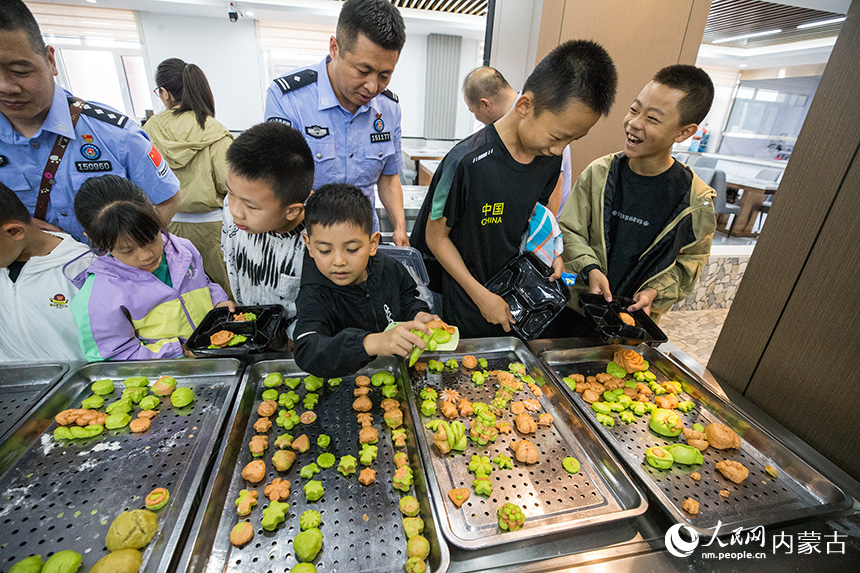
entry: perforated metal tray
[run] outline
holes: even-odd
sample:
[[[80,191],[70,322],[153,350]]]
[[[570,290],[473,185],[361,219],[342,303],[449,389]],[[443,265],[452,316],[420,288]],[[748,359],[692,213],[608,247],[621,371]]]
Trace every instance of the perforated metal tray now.
[[[589,404],[559,381],[570,374],[592,375],[605,371],[616,349],[633,347],[609,346],[569,350],[541,350],[538,344],[539,357],[548,364],[564,389],[584,415],[650,491],[672,518],[706,535],[713,535],[719,521],[719,533],[726,533],[738,528],[762,526],[841,510],[851,506],[852,500],[841,488],[827,479],[752,420],[746,418],[729,403],[711,392],[691,373],[683,369],[657,350],[644,345],[635,348],[648,362],[659,383],[671,380],[680,382],[683,390],[678,400],[693,400],[697,406],[687,414],[677,411],[687,429],[697,422],[705,426],[713,422],[725,423],[742,437],[742,447],[738,450],[717,450],[711,447],[703,452],[704,462],[701,466],[674,464],[670,470],[656,469],[644,462],[647,447],[686,443],[682,436],[675,439],[662,437],[648,429],[649,416],[637,417],[636,421],[628,425],[616,418],[614,426],[608,428],[598,424]],[[736,460],[749,469],[749,477],[739,485],[723,477],[713,466],[721,460]],[[693,517],[680,508],[687,497],[700,502],[699,514]],[[779,476],[775,479],[765,472],[765,465],[775,466]],[[701,480],[695,481],[689,477],[693,471],[701,473]],[[728,499],[718,495],[721,490],[729,490]]]
[[[154,573],[168,571],[190,520],[208,463],[212,459],[242,368],[236,359],[200,359],[91,364],[80,368],[54,387],[0,447],[0,569],[5,570],[16,561],[33,554],[46,556],[67,548],[82,554],[84,572],[106,553],[105,536],[113,519],[124,510],[144,508],[143,497],[156,487],[166,487],[171,493],[170,503],[158,513],[160,530],[144,551],[142,572]],[[58,442],[53,439],[54,416],[64,409],[76,407],[91,394],[90,383],[105,378],[113,379],[118,389],[106,398],[106,403],[119,398],[125,377],[143,375],[153,381],[162,375],[174,375],[180,387],[192,387],[196,398],[190,406],[175,410],[165,397],[149,431],[133,435],[127,427],[92,439]]]
[[[205,509],[196,520],[182,562],[181,570],[193,572],[288,572],[296,563],[291,543],[299,531],[299,516],[307,509],[318,510],[322,516],[323,548],[314,563],[319,572],[380,573],[388,571],[402,573],[406,559],[406,539],[402,529],[399,500],[405,494],[393,489],[391,481],[395,468],[393,457],[397,451],[406,451],[414,474],[414,484],[409,493],[419,500],[425,525],[424,535],[430,543],[431,551],[426,561],[428,572],[441,573],[448,570],[449,552],[437,529],[438,520],[431,507],[409,412],[404,410],[404,427],[407,437],[407,450],[395,450],[391,440],[391,432],[383,422],[380,390],[371,386],[373,425],[379,433],[378,457],[370,467],[376,471],[376,483],[366,487],[357,482],[358,472],[365,467],[359,463],[356,474],[344,478],[337,470],[337,463],[312,478],[322,481],[325,491],[323,498],[309,503],[301,487],[308,481],[299,477],[299,471],[324,451],[332,452],[338,460],[347,453],[358,458],[359,449],[357,417],[352,408],[355,375],[344,377],[339,387],[319,389],[320,400],[314,410],[319,416],[313,424],[297,426],[288,432],[292,437],[308,434],[311,446],[307,452],[299,454],[288,472],[277,472],[271,465],[274,441],[284,430],[274,424],[269,432],[269,447],[264,457],[269,473],[256,487],[241,478],[241,471],[252,459],[247,443],[256,433],[252,425],[258,419],[257,408],[262,401],[263,379],[267,373],[280,372],[285,377],[307,377],[291,360],[270,360],[257,363],[248,368],[234,408],[228,443],[222,451],[203,501]],[[262,510],[268,505],[262,489],[276,477],[291,481],[290,510],[284,523],[271,532],[261,529]],[[240,520],[249,520],[255,528],[253,541],[236,549],[229,542],[229,532]],[[248,517],[237,517],[234,501],[242,489],[257,489],[259,502]],[[398,362],[392,358],[380,358],[358,373],[370,376],[381,369],[393,373],[402,392],[403,384]],[[322,432],[330,436],[331,444],[323,451],[316,444],[316,439]],[[304,399],[305,391],[301,384],[295,391]],[[304,410],[300,401],[295,408],[299,414]],[[282,385],[278,390],[283,392],[289,389]]]
[[[69,366],[65,364],[55,363],[42,363],[29,365],[6,365],[0,366],[0,443],[6,438],[6,433],[33,407],[46,392],[68,372]]]
[[[498,386],[487,382],[482,387],[474,386],[466,370],[412,376],[412,393],[407,397],[414,420],[420,420],[422,427],[417,436],[422,455],[428,461],[427,473],[434,502],[443,518],[441,525],[445,536],[455,545],[467,549],[483,548],[633,517],[647,511],[647,501],[609,451],[572,409],[568,401],[556,387],[542,365],[521,341],[513,338],[461,340],[455,353],[425,354],[421,360],[433,358],[444,362],[452,357],[461,360],[466,353],[488,360],[488,370],[506,370],[510,362],[520,362],[542,388],[541,411],[551,413],[555,421],[551,427],[523,436],[516,429],[484,447],[470,442],[464,454],[451,453],[443,455],[432,446],[432,432],[424,425],[432,419],[444,419],[440,414],[429,418],[418,413],[419,391],[428,385],[438,390],[452,388],[471,401],[491,403]],[[514,470],[499,470],[496,464],[490,476],[493,491],[490,499],[476,495],[471,486],[475,475],[469,473],[467,465],[473,453],[494,458],[500,453],[512,457]],[[519,505],[527,517],[524,527],[517,532],[503,532],[498,528],[497,509],[507,502]],[[540,463],[528,465],[518,462],[509,447],[512,441],[526,438],[536,445],[540,455]],[[448,491],[457,488],[468,488],[471,493],[469,500],[458,510],[448,498]],[[569,474],[561,466],[562,458],[573,456],[582,463],[579,474]],[[534,397],[526,386],[513,400],[520,400]],[[513,424],[514,416],[507,410],[498,418]],[[459,417],[469,431],[471,419]]]

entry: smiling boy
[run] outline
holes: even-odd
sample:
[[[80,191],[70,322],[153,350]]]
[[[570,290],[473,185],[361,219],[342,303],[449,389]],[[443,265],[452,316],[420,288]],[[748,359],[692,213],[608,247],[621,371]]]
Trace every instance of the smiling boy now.
[[[295,357],[297,365],[311,374],[326,377],[342,376],[355,372],[377,356],[407,356],[415,344],[424,349],[424,342],[410,330],[416,329],[429,334],[426,323],[439,317],[429,314],[427,305],[419,298],[416,284],[403,265],[377,251],[381,234],[373,231],[373,221],[370,203],[354,185],[330,184],[320,188],[307,200],[304,238],[309,259],[304,264],[295,333]],[[385,332],[389,322],[403,322]]]
[[[611,58],[601,46],[591,41],[570,41],[558,46],[539,63],[527,80],[516,103],[501,119],[459,143],[444,158],[432,181],[412,234],[413,246],[438,260],[444,270],[442,278],[443,316],[446,322],[460,327],[461,337],[498,336],[510,331],[512,318],[508,303],[482,285],[519,252],[521,239],[537,202],[546,205],[558,181],[563,151],[571,142],[584,136],[600,117],[607,114],[614,99],[617,77]],[[560,261],[553,275],[557,279],[562,271]]]
[[[660,70],[634,100],[624,120],[625,150],[594,160],[579,177],[559,221],[564,241],[563,259],[566,268],[583,278],[573,287],[574,295],[587,289],[610,300],[615,296],[631,297],[635,302],[629,309],[650,312],[652,318],[657,319],[674,304],[689,295],[708,257],[716,223],[712,200],[715,194],[692,170],[671,158],[672,146],[692,136],[710,109],[714,92],[713,84],[705,71],[691,65],[673,65]],[[570,305],[576,309],[578,296],[573,296]]]
[[[310,194],[315,163],[301,133],[281,123],[261,123],[238,136],[226,153],[228,166],[221,243],[231,289],[238,305],[282,304],[285,308],[289,322],[295,318],[305,246],[301,236],[304,229],[304,203]],[[287,334],[293,331],[290,323]]]

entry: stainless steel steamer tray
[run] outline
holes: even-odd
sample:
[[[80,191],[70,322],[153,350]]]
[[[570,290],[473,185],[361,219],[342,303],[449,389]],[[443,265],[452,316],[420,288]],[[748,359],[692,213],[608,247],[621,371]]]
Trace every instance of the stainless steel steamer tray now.
[[[156,487],[167,487],[171,495],[168,505],[158,512],[160,530],[144,551],[142,572],[154,573],[168,570],[195,508],[194,500],[197,496],[241,374],[241,363],[234,359],[201,359],[89,364],[81,368],[59,383],[23,421],[0,447],[0,569],[5,570],[13,563],[32,554],[48,555],[68,548],[83,555],[83,572],[106,554],[105,537],[112,520],[124,510],[144,508],[143,497]],[[175,409],[165,397],[149,431],[135,435],[127,428],[109,431],[93,439],[58,442],[52,436],[55,415],[64,409],[78,407],[89,394],[91,382],[108,377],[116,383],[116,392],[105,397],[107,403],[119,398],[125,377],[145,375],[153,382],[161,375],[175,376],[179,387],[193,388],[196,400],[185,408]]]
[[[717,450],[711,447],[703,452],[704,462],[701,466],[674,464],[670,470],[659,470],[645,463],[645,451],[648,447],[684,443],[682,436],[676,439],[659,436],[648,429],[649,416],[638,417],[634,423],[626,424],[616,418],[614,426],[609,428],[599,425],[590,407],[580,396],[560,383],[578,407],[674,519],[706,535],[713,535],[719,521],[720,535],[738,528],[762,526],[843,509],[851,506],[853,500],[843,491],[783,445],[780,441],[728,403],[711,392],[692,374],[681,368],[656,349],[643,345],[635,348],[648,362],[659,383],[671,380],[680,382],[683,390],[678,399],[695,401],[696,407],[687,414],[677,411],[687,429],[697,422],[705,426],[713,422],[723,422],[742,437],[741,450]],[[606,369],[616,349],[633,347],[603,346],[582,349],[542,351],[539,355],[560,378],[574,374],[593,375]],[[728,459],[738,461],[749,469],[749,477],[739,485],[723,477],[714,467],[717,462]],[[700,502],[700,512],[695,518],[680,508],[687,497]],[[765,465],[775,466],[779,476],[775,479],[765,472]],[[701,474],[701,480],[695,481],[689,477],[694,470]],[[719,490],[729,490],[729,498],[719,496]]]
[[[257,407],[262,402],[263,380],[267,373],[279,372],[285,377],[306,377],[292,360],[271,360],[257,363],[248,368],[234,408],[228,441],[218,461],[203,502],[205,509],[198,515],[183,560],[184,570],[191,572],[288,572],[296,563],[291,543],[299,531],[299,516],[307,509],[318,510],[322,516],[323,547],[314,564],[319,572],[372,573],[393,572],[402,573],[407,556],[398,503],[405,493],[393,489],[391,481],[395,468],[393,457],[397,451],[406,451],[415,481],[409,493],[419,500],[425,525],[424,535],[430,543],[431,551],[427,560],[428,572],[442,573],[448,570],[449,555],[447,546],[438,533],[438,518],[432,513],[409,412],[404,410],[407,450],[395,450],[391,440],[391,432],[383,422],[380,389],[371,386],[373,426],[379,432],[378,457],[370,467],[376,471],[376,483],[366,487],[358,482],[358,472],[365,467],[359,463],[355,474],[344,478],[336,469],[342,455],[358,455],[360,447],[356,414],[352,408],[355,375],[344,377],[339,387],[331,388],[327,383],[319,390],[320,400],[314,410],[319,416],[311,425],[300,424],[288,432],[293,438],[307,433],[311,446],[307,452],[299,454],[288,472],[276,472],[271,463],[275,438],[285,431],[274,424],[268,433],[270,446],[262,458],[267,464],[267,476],[254,487],[241,477],[241,471],[252,459],[247,443],[256,433],[252,425],[258,420]],[[276,477],[291,481],[290,510],[285,521],[272,532],[263,530],[260,524],[263,509],[268,503],[262,489]],[[325,489],[324,497],[309,503],[301,487],[308,481],[299,477],[302,466],[315,462],[322,451],[332,452],[338,459],[334,467],[322,470],[312,478],[322,481]],[[381,357],[356,374],[368,376],[383,369],[394,374],[403,397],[403,386],[398,360]],[[237,522],[249,519],[255,528],[253,541],[240,548],[230,545],[229,533]],[[247,518],[237,516],[234,502],[242,488],[258,490],[258,504]],[[325,451],[316,446],[316,439],[322,432],[330,436],[331,443]],[[301,384],[295,391],[304,399],[305,389]],[[295,407],[298,414],[304,411],[301,400]],[[282,385],[278,390],[284,392],[290,390]]]
[[[0,366],[0,443],[6,434],[38,401],[69,369],[68,365],[57,363]]]
[[[433,432],[424,425],[432,419],[445,419],[440,414],[429,419],[420,414],[417,407],[420,389],[429,384],[436,389],[453,388],[470,401],[491,402],[497,388],[488,381],[481,388],[473,384],[468,373],[445,370],[442,375],[415,376],[412,380],[412,393],[407,397],[413,418],[420,421],[422,428],[417,434],[422,456],[429,462],[426,466],[431,492],[439,513],[443,515],[442,530],[452,543],[466,549],[483,548],[633,517],[647,511],[647,501],[609,451],[577,414],[546,373],[543,366],[520,340],[512,338],[462,340],[454,353],[427,353],[421,359],[434,358],[443,361],[468,354],[487,359],[490,370],[507,368],[510,362],[520,362],[542,388],[543,396],[539,398],[543,412],[550,412],[555,420],[551,427],[523,437],[514,427],[512,434],[498,436],[496,442],[482,447],[470,441],[464,455],[453,453],[442,455],[432,445]],[[474,476],[466,468],[473,453],[494,458],[501,452],[513,459],[514,470],[499,470],[496,464],[490,476],[493,490],[489,499],[475,494],[471,486]],[[525,527],[515,532],[502,532],[498,526],[497,510],[507,501],[522,506],[526,519]],[[540,454],[540,462],[531,466],[517,462],[509,444],[524,437],[535,444]],[[448,498],[448,491],[457,488],[468,488],[471,493],[469,500],[458,510]],[[562,458],[572,456],[581,462],[581,471],[573,476],[561,467]],[[519,400],[532,397],[531,391],[526,387],[513,398]],[[507,409],[499,418],[513,424],[513,416]],[[468,431],[470,420],[460,417]]]

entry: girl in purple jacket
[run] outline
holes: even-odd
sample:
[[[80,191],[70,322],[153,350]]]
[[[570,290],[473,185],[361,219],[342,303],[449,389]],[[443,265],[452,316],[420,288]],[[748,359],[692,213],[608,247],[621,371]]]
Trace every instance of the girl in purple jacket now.
[[[190,356],[183,344],[213,306],[235,308],[221,287],[210,281],[203,269],[201,255],[188,240],[173,236],[165,230],[161,217],[142,189],[124,178],[113,175],[89,178],[81,187],[75,198],[75,213],[93,247],[102,254],[86,271],[86,280],[71,305],[82,350],[89,361],[112,360],[133,360]]]

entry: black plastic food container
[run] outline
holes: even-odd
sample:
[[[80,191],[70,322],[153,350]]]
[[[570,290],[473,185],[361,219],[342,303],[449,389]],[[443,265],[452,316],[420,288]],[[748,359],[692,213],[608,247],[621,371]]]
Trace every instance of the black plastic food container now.
[[[549,282],[553,270],[530,253],[522,253],[508,262],[500,271],[485,284],[487,289],[500,296],[509,304],[514,321],[512,328],[517,335],[526,340],[537,338],[546,327],[566,306],[570,297],[568,287],[560,280]]]
[[[633,311],[627,311],[628,307],[635,303],[632,299],[624,297],[613,297],[613,301],[607,303],[603,296],[598,294],[583,293],[579,297],[580,304],[586,317],[592,322],[600,338],[608,344],[616,344],[636,346],[642,343],[654,346],[667,342],[668,338],[647,313],[641,310]],[[623,322],[619,316],[621,312],[631,315],[636,323],[634,327]]]
[[[267,351],[285,350],[286,334],[281,327],[284,316],[284,308],[280,305],[264,305],[262,306],[237,306],[236,311],[232,313],[225,307],[215,308],[206,315],[186,343],[187,349],[197,355],[220,356],[236,356]],[[222,330],[226,330],[247,336],[248,340],[238,345],[221,348],[209,348],[211,335]],[[257,315],[257,320],[234,322],[228,320],[231,314],[251,312]]]

